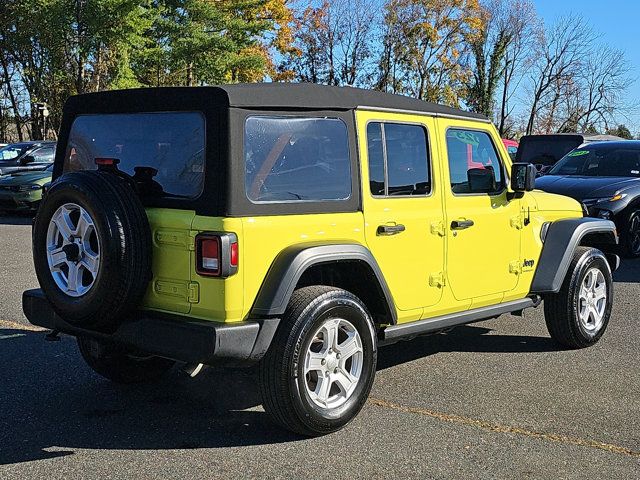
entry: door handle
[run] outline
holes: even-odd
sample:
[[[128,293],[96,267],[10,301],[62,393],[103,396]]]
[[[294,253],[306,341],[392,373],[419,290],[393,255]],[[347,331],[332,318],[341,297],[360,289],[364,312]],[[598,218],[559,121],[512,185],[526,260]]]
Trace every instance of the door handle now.
[[[473,220],[455,220],[451,222],[451,229],[454,230],[461,230],[469,228],[475,225]]]
[[[378,226],[377,231],[377,236],[388,236],[395,235],[401,233],[405,231],[405,226],[401,224],[396,224],[394,225],[382,225]]]

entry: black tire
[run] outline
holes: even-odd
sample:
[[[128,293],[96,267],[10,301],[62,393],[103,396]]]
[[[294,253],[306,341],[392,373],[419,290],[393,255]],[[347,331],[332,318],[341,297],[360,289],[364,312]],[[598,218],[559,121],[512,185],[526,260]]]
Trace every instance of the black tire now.
[[[610,267],[603,253],[595,248],[578,247],[575,253],[560,291],[556,294],[546,295],[544,301],[544,311],[547,328],[553,340],[564,347],[575,349],[588,347],[598,342],[606,330],[610,318],[613,300],[613,281]],[[605,306],[601,322],[597,328],[589,329],[580,320],[579,316],[581,303],[580,296],[580,291],[587,275],[594,268],[601,272],[605,283],[604,288],[606,292]]]
[[[75,326],[105,331],[113,331],[120,320],[125,318],[137,308],[144,295],[151,276],[151,236],[149,224],[143,205],[127,181],[113,173],[98,171],[83,171],[65,174],[52,184],[34,220],[33,235],[33,252],[36,274],[44,292],[55,311],[66,321]],[[100,246],[100,256],[98,272],[89,291],[79,297],[66,294],[56,283],[50,270],[47,258],[47,233],[52,217],[61,206],[70,203],[82,207],[94,220],[96,233]]]
[[[624,213],[623,222],[621,236],[621,245],[622,255],[627,258],[640,258],[640,210],[635,210]]]
[[[377,354],[375,327],[366,308],[358,298],[349,292],[336,288],[324,286],[312,286],[299,289],[294,292],[269,351],[258,367],[264,408],[275,422],[286,429],[305,436],[319,436],[334,432],[342,428],[356,416],[366,402],[375,377]],[[345,403],[335,408],[322,408],[313,402],[307,391],[307,378],[304,372],[304,357],[315,333],[327,319],[340,318],[348,320],[357,331],[362,341],[362,371],[353,392]]]
[[[152,382],[161,378],[174,366],[175,362],[161,357],[136,355],[122,346],[81,336],[77,339],[81,355],[91,369],[103,377],[115,383],[124,384],[131,384]]]

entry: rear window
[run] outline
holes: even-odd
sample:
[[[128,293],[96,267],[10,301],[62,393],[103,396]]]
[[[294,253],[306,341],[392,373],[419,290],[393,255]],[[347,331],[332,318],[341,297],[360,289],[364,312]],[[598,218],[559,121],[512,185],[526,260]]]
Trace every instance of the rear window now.
[[[65,172],[96,169],[95,158],[115,158],[119,160],[118,168],[132,177],[137,182],[144,196],[191,198],[199,196],[203,189],[204,176],[205,122],[203,115],[196,112],[160,113],[112,114],[104,115],[83,115],[76,118],[72,126],[67,146],[64,168]]]
[[[539,136],[523,137],[521,141],[520,146],[516,151],[516,158],[518,162],[531,163],[535,165],[546,166],[552,166],[566,154],[583,143],[583,137],[574,135],[563,135],[547,136]]]
[[[245,124],[244,155],[245,159],[245,186],[247,197],[254,202],[284,202],[345,200],[351,197],[351,169],[347,126],[342,120],[334,118],[313,118],[262,116],[248,117]]]

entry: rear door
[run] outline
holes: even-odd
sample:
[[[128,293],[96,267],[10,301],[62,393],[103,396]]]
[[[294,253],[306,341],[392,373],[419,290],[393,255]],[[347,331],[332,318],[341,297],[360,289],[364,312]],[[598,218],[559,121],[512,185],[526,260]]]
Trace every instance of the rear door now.
[[[408,321],[420,318],[424,307],[433,306],[441,300],[444,261],[443,212],[438,182],[434,181],[439,175],[437,162],[430,161],[438,155],[435,146],[431,139],[436,129],[432,118],[413,115],[387,114],[359,111],[357,115],[361,160],[366,241],[381,268],[390,289],[401,320]]]
[[[447,221],[447,272],[449,284],[454,296],[459,300],[473,299],[472,307],[499,303],[507,292],[517,287],[520,262],[520,234],[524,219],[520,200],[508,198],[506,167],[498,148],[499,137],[490,125],[479,129],[477,122],[458,120],[438,119],[440,140],[445,150],[444,163],[448,171],[445,175],[445,200]]]

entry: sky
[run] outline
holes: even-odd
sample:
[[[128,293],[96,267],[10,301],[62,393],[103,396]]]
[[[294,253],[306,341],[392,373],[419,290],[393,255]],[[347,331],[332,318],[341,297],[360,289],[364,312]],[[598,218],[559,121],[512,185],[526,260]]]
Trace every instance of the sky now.
[[[625,52],[627,62],[630,64],[632,76],[636,81],[629,91],[628,100],[633,103],[640,99],[640,1],[636,0],[533,0],[538,14],[549,26],[559,17],[565,15],[582,15],[594,28],[601,36],[601,41]],[[630,119],[620,118],[620,123],[626,123],[634,134],[640,133],[640,111]]]

